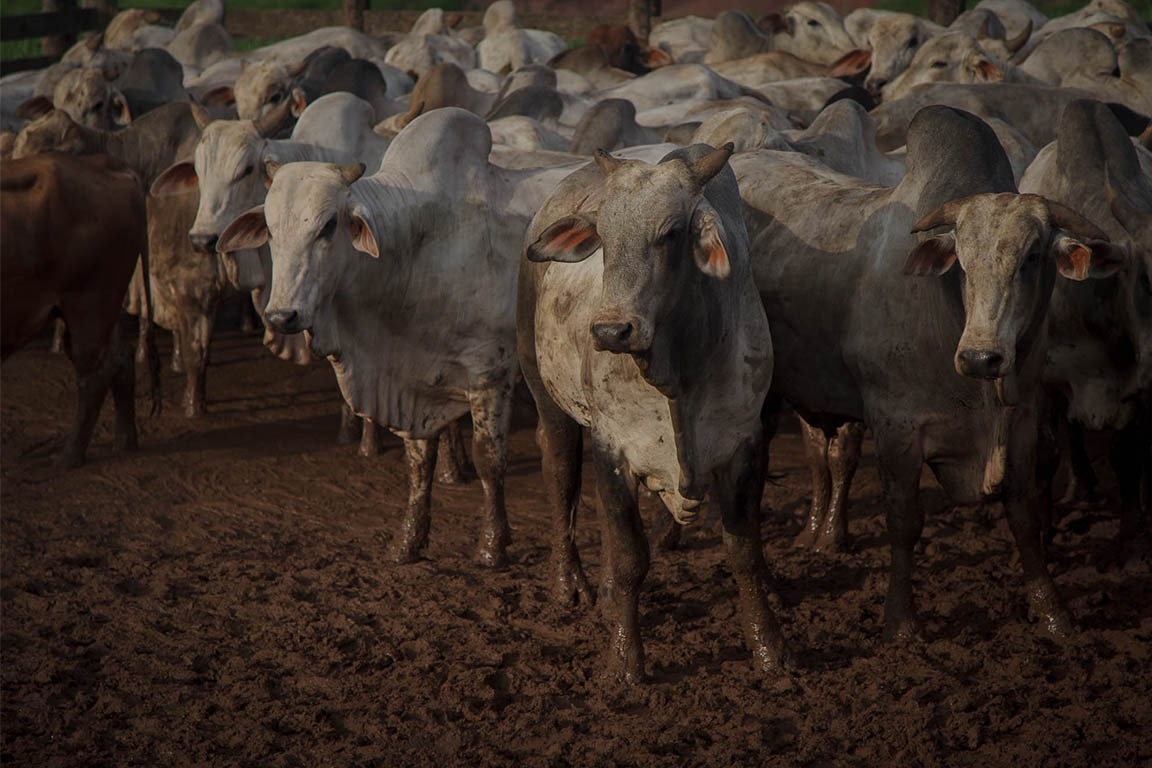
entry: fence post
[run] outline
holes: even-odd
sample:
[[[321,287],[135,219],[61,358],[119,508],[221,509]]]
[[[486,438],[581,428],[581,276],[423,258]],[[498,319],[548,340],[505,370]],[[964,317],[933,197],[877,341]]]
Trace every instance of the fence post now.
[[[368,0],[343,0],[343,7],[345,19],[345,25],[362,32],[364,31],[364,12],[368,4]]]
[[[75,37],[59,34],[41,37],[41,47],[42,55],[47,57],[58,58],[75,42]],[[76,8],[76,0],[42,0],[42,11],[46,13],[63,13],[68,7]]]

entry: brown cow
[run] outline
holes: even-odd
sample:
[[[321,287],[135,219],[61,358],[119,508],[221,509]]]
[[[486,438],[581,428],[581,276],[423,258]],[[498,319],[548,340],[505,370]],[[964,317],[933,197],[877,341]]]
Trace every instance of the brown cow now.
[[[0,360],[41,334],[55,317],[63,318],[68,329],[64,344],[78,378],[77,418],[58,461],[64,468],[82,464],[106,394],[111,387],[116,413],[114,447],[118,450],[136,448],[134,357],[130,346],[124,342],[119,322],[124,297],[139,255],[146,252],[147,234],[144,188],[138,176],[121,162],[107,155],[77,156],[51,153],[4,162],[0,195]],[[158,367],[152,354],[153,411],[158,410]]]

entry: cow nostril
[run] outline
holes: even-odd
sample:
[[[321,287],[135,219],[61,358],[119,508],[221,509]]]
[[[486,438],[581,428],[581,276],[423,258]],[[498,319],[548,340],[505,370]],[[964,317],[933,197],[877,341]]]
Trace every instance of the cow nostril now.
[[[266,318],[269,326],[275,331],[285,334],[297,333],[301,330],[298,312],[294,310],[274,310],[266,312]]]
[[[633,335],[634,329],[633,323],[621,322],[604,322],[592,324],[592,332],[599,349],[611,351],[626,351]]]
[[[1004,358],[1002,354],[992,350],[963,350],[958,354],[963,374],[971,377],[987,379],[993,379],[1000,378],[1003,374],[1003,368]]]

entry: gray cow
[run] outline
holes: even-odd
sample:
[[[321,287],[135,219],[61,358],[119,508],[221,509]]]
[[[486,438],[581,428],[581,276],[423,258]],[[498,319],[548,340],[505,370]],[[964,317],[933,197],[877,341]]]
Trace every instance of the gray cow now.
[[[885,492],[892,556],[885,617],[886,634],[905,638],[918,632],[912,589],[913,553],[925,521],[917,490],[925,462],[954,500],[965,504],[994,494],[1001,497],[1021,557],[1029,600],[1049,631],[1070,632],[1071,622],[1045,566],[1038,528],[1035,481],[1038,381],[1043,368],[1046,314],[1056,273],[1078,279],[1115,270],[1117,257],[1099,230],[1068,209],[1036,195],[1017,195],[1007,158],[990,128],[972,114],[945,107],[928,107],[914,118],[909,129],[906,177],[894,188],[877,188],[833,172],[794,154],[763,151],[734,157],[752,244],[754,273],[773,330],[778,364],[772,391],[790,402],[809,423],[830,430],[848,421],[863,421],[874,431],[878,465]],[[942,233],[918,238],[913,233],[932,230]]]
[[[1021,189],[1059,201],[1099,224],[1114,242],[1127,246],[1129,257],[1115,278],[1086,285],[1062,281],[1055,288],[1050,315],[1050,337],[1045,382],[1064,407],[1074,435],[1071,457],[1081,492],[1091,497],[1095,485],[1090,463],[1076,434],[1080,429],[1113,430],[1112,459],[1121,493],[1121,528],[1104,562],[1125,559],[1149,547],[1145,512],[1141,502],[1141,487],[1152,467],[1152,240],[1148,236],[1148,225],[1152,220],[1152,181],[1141,170],[1138,156],[1122,125],[1106,105],[1092,100],[1077,100],[1066,107],[1057,130],[1057,139],[1040,153],[1021,181]]]
[[[762,672],[776,672],[784,654],[783,638],[767,602],[766,569],[759,538],[759,511],[763,485],[761,408],[772,375],[773,359],[769,328],[750,276],[746,236],[734,177],[725,164],[733,148],[694,147],[674,151],[656,166],[599,154],[595,163],[567,177],[539,210],[528,230],[526,256],[521,262],[517,307],[518,343],[522,373],[537,403],[543,471],[555,522],[554,564],[558,590],[570,600],[588,590],[571,534],[579,493],[583,427],[590,427],[606,564],[600,587],[610,635],[610,672],[631,683],[644,677],[638,606],[640,588],[649,564],[649,551],[638,509],[638,483],[657,493],[678,522],[692,521],[706,494],[722,509],[725,542],[743,605],[746,639]]]

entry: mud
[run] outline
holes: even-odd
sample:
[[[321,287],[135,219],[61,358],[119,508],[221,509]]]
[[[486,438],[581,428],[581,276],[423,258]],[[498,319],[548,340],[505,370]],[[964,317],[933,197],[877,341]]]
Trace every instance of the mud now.
[[[794,423],[773,445],[772,468],[780,477],[765,491],[763,535],[777,611],[793,655],[788,678],[756,678],[738,626],[736,595],[714,519],[687,528],[677,552],[655,550],[641,600],[649,682],[629,688],[601,679],[601,653],[608,643],[594,606],[558,607],[547,589],[548,523],[529,403],[518,404],[506,495],[513,534],[508,569],[489,571],[475,563],[480,484],[435,487],[431,543],[424,560],[401,567],[385,560],[406,498],[402,447],[394,437],[370,460],[336,443],[338,394],[328,365],[301,368],[268,356],[255,338],[228,332],[214,343],[207,417],[193,421],[180,415],[180,377],[166,373],[166,411],[143,424],[138,454],[112,455],[110,404],[82,469],[61,473],[51,466],[74,412],[73,373],[63,358],[40,348],[17,353],[2,367],[0,558],[0,762],[15,766],[732,766],[1138,766],[1152,762],[1152,605],[1147,564],[1122,572],[1098,573],[1094,558],[1117,527],[1110,505],[1064,509],[1052,572],[1078,623],[1077,634],[1060,642],[1030,622],[1010,535],[998,507],[947,509],[933,490],[916,583],[924,633],[914,644],[888,645],[881,636],[887,550],[876,474],[868,448],[852,494],[851,553],[819,556],[793,546],[805,510],[808,476]],[[587,482],[576,533],[591,578],[600,575],[599,532]],[[644,508],[650,532],[662,513],[650,502]]]

